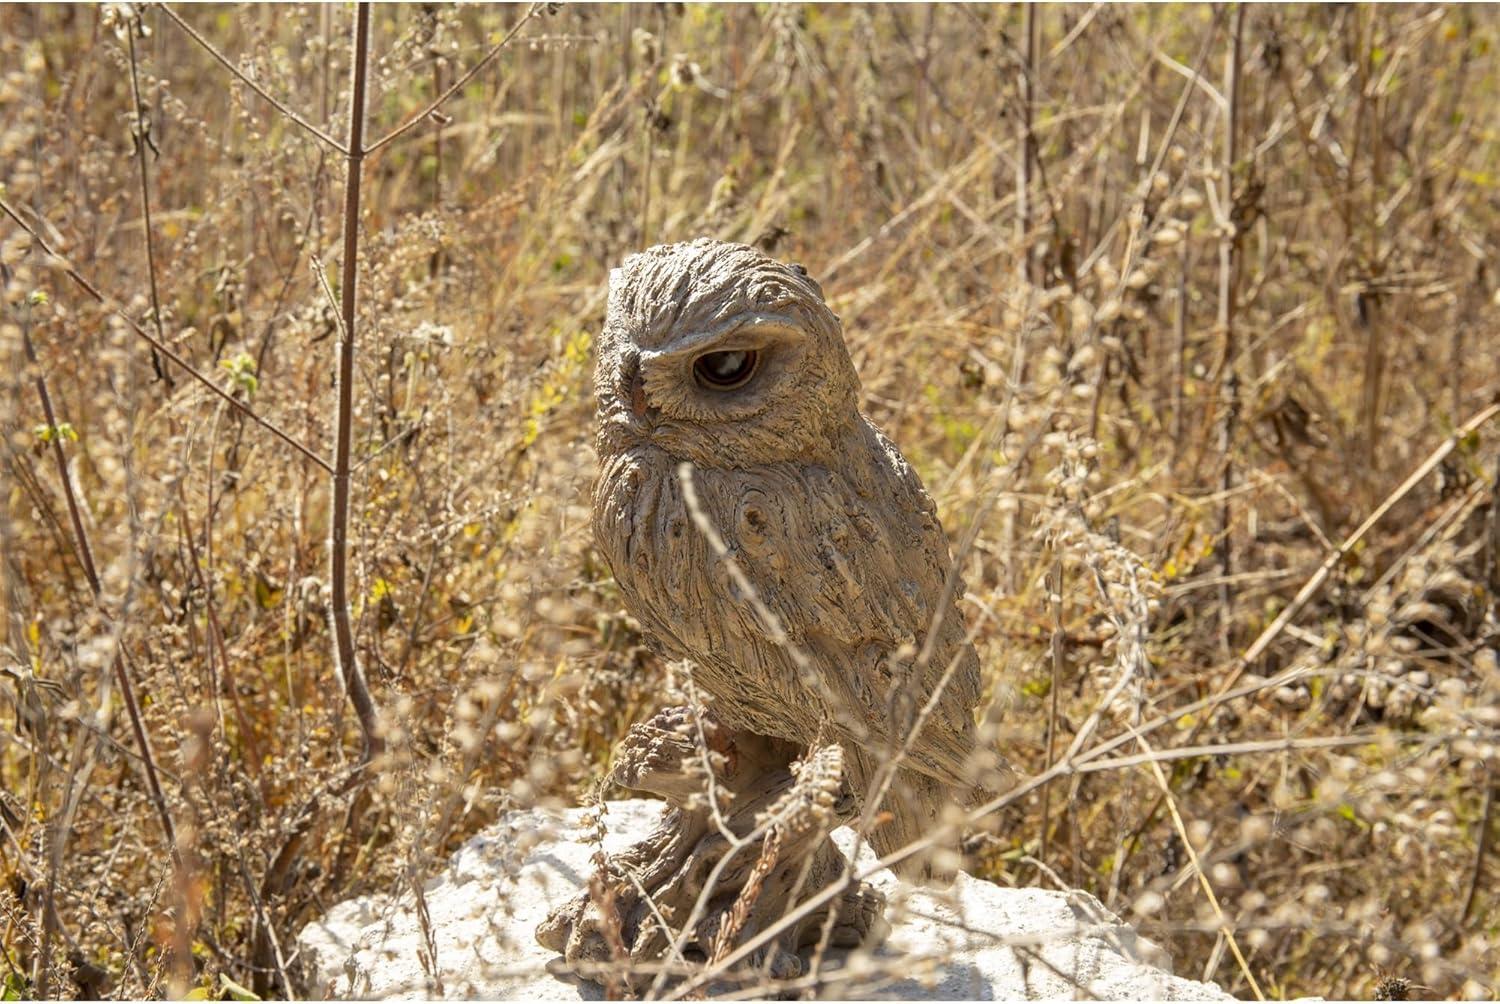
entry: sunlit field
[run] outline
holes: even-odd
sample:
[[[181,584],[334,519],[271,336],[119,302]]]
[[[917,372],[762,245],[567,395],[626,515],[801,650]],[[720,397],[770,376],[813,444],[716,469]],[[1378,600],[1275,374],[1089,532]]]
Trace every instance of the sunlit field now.
[[[375,5],[362,41],[353,5],[174,6],[0,6],[0,353],[5,357],[0,684],[0,971],[4,998],[305,995],[295,933],[340,899],[419,885],[465,839],[509,809],[619,795],[600,786],[624,730],[684,696],[684,672],[650,650],[591,538],[592,368],[610,268],[645,246],[706,236],[744,242],[806,267],[842,319],[869,415],[905,452],[934,497],[962,571],[989,704],[1004,710],[999,747],[1025,776],[1045,775],[965,841],[966,869],[1005,885],[1084,889],[1171,953],[1178,975],[1216,981],[1238,997],[1496,996],[1500,987],[1500,544],[1500,13],[1483,6]]]

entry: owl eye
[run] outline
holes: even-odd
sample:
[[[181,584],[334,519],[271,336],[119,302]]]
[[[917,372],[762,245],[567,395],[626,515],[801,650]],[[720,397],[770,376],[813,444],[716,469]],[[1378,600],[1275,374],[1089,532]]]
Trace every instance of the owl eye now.
[[[759,354],[753,350],[730,350],[706,353],[695,360],[693,366],[695,376],[701,385],[713,390],[733,390],[747,383],[756,370]]]

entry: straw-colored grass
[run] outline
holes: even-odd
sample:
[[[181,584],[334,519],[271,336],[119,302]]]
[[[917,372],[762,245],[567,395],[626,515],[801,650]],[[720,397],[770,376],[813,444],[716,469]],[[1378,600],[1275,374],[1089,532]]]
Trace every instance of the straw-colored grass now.
[[[1214,978],[1237,995],[1359,997],[1403,979],[1448,997],[1500,994],[1500,866],[1494,793],[1500,782],[1500,545],[1495,408],[1500,388],[1500,17],[1488,7],[1209,6],[375,6],[358,230],[343,232],[354,15],[344,6],[128,8],[30,4],[0,11],[0,249],[5,425],[0,714],[0,980],[8,996],[297,993],[297,929],[343,896],[420,880],[457,843],[509,807],[580,799],[603,774],[614,739],[672,697],[674,674],[646,646],[589,539],[592,353],[608,268],[639,246],[703,235],[753,242],[807,266],[843,320],[871,414],[920,470],[957,545],[990,694],[1006,706],[1000,746],[1036,783],[998,810],[991,833],[969,841],[970,868],[1003,883],[1084,887],[1173,952],[1180,975]],[[347,529],[347,605],[336,604],[329,537]],[[361,675],[380,724],[370,745],[346,691]],[[340,424],[350,433],[347,518],[334,492]],[[353,378],[342,424],[336,378],[346,332]],[[478,67],[433,114],[371,150]]]

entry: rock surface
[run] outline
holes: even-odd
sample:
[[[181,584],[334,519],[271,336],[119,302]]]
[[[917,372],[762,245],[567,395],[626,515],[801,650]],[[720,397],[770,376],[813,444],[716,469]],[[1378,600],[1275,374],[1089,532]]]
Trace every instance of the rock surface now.
[[[310,979],[307,993],[325,998],[474,997],[509,1000],[597,1000],[604,996],[597,986],[553,971],[558,956],[538,945],[534,931],[552,908],[575,894],[590,879],[594,850],[583,827],[584,809],[553,813],[540,810],[514,812],[461,847],[441,875],[427,883],[424,894],[436,967],[412,895],[366,897],[342,903],[303,930],[297,942]],[[831,952],[824,968],[823,995],[843,998],[929,1000],[976,999],[1097,999],[1232,1000],[1216,985],[1179,978],[1156,966],[1167,964],[1161,952],[1084,893],[1006,888],[962,873],[948,891],[911,887],[886,870],[868,877],[888,898],[889,934],[875,951]],[[614,853],[641,839],[659,820],[664,804],[642,799],[606,803],[604,849]],[[847,854],[853,834],[845,828],[833,836]]]

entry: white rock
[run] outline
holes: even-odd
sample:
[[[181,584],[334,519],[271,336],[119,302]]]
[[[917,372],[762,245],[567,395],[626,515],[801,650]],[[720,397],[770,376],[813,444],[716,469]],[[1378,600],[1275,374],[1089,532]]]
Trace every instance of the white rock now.
[[[473,997],[507,1000],[599,1000],[604,996],[598,987],[548,970],[558,957],[535,942],[534,931],[551,909],[579,891],[591,875],[593,850],[579,829],[584,809],[555,813],[538,810],[511,813],[463,846],[442,875],[426,884],[424,895],[437,964],[435,977],[426,961],[429,947],[411,893],[366,897],[342,903],[301,931],[298,942],[317,996],[366,998]],[[824,996],[915,1000],[990,999],[1091,999],[1233,1000],[1215,985],[1178,978],[1163,969],[1165,956],[1086,893],[1007,888],[961,873],[951,890],[915,889],[884,869],[868,878],[888,896],[889,934],[875,951],[831,952],[823,973],[846,978],[825,985]],[[605,849],[617,852],[644,836],[658,820],[664,804],[646,799],[607,803]],[[847,855],[854,842],[851,830],[833,834]],[[859,858],[867,866],[873,859],[865,848]]]

